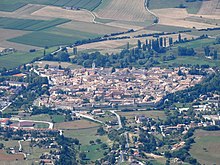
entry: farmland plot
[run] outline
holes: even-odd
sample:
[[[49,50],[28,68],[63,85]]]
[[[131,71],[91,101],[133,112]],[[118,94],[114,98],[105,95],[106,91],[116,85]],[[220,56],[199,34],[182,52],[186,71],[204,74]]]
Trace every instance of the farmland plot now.
[[[202,5],[198,13],[198,14],[203,15],[218,15],[220,14],[219,1],[220,0],[212,0],[208,1],[203,1]]]
[[[188,14],[186,10],[186,9],[171,8],[167,8],[165,9],[158,9],[152,10],[159,18],[159,24],[163,25],[174,26],[182,27],[187,28],[192,28],[194,27],[198,29],[205,28],[211,28],[216,27],[215,25],[207,24],[208,23],[197,22],[187,21],[186,18],[191,16],[193,15]]]
[[[59,7],[49,6],[47,6],[39,10],[32,13],[31,15],[34,16],[46,17],[59,18],[63,18],[68,19],[81,21],[88,22],[92,22],[94,18],[93,18],[92,14],[88,11],[82,10],[69,10],[63,9]]]
[[[124,28],[113,27],[115,26],[110,26],[103,24],[96,24],[89,22],[73,21],[71,22],[70,22],[57,26],[60,27],[69,29],[78,30],[84,32],[97,34],[101,34],[106,35],[104,34],[109,34],[117,32],[123,32],[127,30],[123,27]]]
[[[93,10],[101,4],[101,0],[18,0],[14,1],[2,0],[0,2],[0,11],[7,11],[9,12],[14,11],[18,9],[27,4],[35,4],[48,5],[57,6],[61,7],[66,6],[78,8],[83,8],[89,10]]]
[[[24,19],[10,18],[4,17],[0,17],[0,27],[2,28],[9,29],[22,30],[33,31],[37,31],[48,28],[62,24],[67,22],[70,20],[58,18],[53,20],[43,21],[45,20],[40,20]]]
[[[144,0],[112,0],[109,4],[104,7],[104,8],[97,11],[97,15],[98,17],[110,19],[115,20],[121,20],[143,22],[146,20],[152,20],[153,18],[153,16],[149,13],[146,10],[144,4]]]

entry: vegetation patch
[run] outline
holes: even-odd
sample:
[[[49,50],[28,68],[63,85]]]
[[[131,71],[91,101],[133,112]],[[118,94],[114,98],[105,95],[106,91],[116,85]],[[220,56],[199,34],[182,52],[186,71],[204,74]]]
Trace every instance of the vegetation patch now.
[[[15,3],[13,4],[3,3],[1,5],[1,1],[0,4],[0,11],[8,12],[12,12],[26,5],[25,3]]]
[[[220,156],[219,158],[220,152],[220,140],[219,135],[220,137],[220,131],[211,131],[197,130],[195,133],[194,138],[195,136],[195,142],[197,142],[193,144],[191,150],[190,148],[190,152],[194,158],[195,157],[201,164],[218,164],[219,161],[220,163]]]
[[[0,27],[2,28],[9,29],[22,30],[33,31],[37,31],[45,29],[62,24],[70,21],[71,20],[58,18],[57,19],[45,21],[43,20],[38,20],[26,19],[10,18],[4,17],[0,17]]]
[[[186,2],[186,0],[168,0],[170,1],[164,0],[150,0],[149,4],[149,8],[151,9],[155,9],[172,8],[186,8],[188,12],[188,13],[192,14],[196,14],[199,10],[201,8],[202,2],[203,1],[198,0],[193,1],[195,2]]]

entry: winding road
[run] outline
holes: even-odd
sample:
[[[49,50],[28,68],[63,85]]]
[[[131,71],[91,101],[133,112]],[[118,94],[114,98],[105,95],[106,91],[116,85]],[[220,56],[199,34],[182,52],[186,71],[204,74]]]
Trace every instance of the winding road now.
[[[123,127],[121,122],[121,118],[120,117],[115,111],[111,110],[110,112],[115,115],[116,115],[118,122],[119,128],[116,130],[119,130]]]

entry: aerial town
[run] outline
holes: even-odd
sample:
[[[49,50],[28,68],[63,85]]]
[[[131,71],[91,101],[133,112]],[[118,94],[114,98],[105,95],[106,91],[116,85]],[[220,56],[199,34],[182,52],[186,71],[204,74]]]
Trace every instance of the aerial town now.
[[[0,165],[220,165],[220,47],[220,0],[10,0],[0,0]]]
[[[35,106],[44,106],[56,109],[65,109],[72,110],[75,108],[86,107],[84,108],[95,107],[113,107],[117,105],[122,106],[134,106],[136,103],[140,106],[152,105],[158,102],[168,93],[173,93],[179,90],[183,90],[192,86],[193,86],[201,81],[203,77],[200,75],[192,75],[188,74],[189,69],[183,67],[174,69],[161,69],[156,67],[148,70],[142,69],[124,69],[100,68],[102,69],[96,68],[89,69],[87,68],[64,71],[53,68],[46,69],[42,68],[38,68],[35,72],[42,76],[48,77],[52,86],[49,90],[50,94],[39,97],[35,102]],[[183,75],[177,75],[181,71]]]

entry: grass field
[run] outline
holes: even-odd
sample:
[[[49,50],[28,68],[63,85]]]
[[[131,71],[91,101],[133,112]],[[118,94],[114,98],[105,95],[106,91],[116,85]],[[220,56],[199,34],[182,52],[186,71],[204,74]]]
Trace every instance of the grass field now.
[[[4,67],[8,69],[14,68],[20,65],[31,62],[34,58],[40,57],[43,56],[43,50],[40,50],[32,53],[26,52],[16,52],[12,54],[1,56],[0,57],[0,67]],[[48,53],[51,52],[57,48],[51,47],[53,48],[47,49]]]
[[[92,38],[99,36],[100,35],[95,34],[82,32],[74,30],[67,29],[61,28],[54,28],[43,31],[33,32],[25,35],[10,39],[8,41],[24,44],[29,45],[41,47],[49,46],[48,47],[63,45],[70,45],[79,40],[87,39]]]
[[[103,154],[103,153],[106,151],[101,148],[101,144],[97,144],[95,145],[85,145],[80,148],[81,153],[82,152],[85,152],[87,157],[90,161],[94,161],[99,159],[103,157],[104,157]]]
[[[105,1],[103,2],[105,3],[101,9],[96,9],[99,10],[95,13],[97,13],[97,17],[104,18],[104,19],[121,20],[134,21],[134,20],[138,22],[143,22],[146,20],[152,20],[153,22],[154,17],[149,13],[146,10],[144,6],[144,0],[135,0],[137,1],[131,0],[113,0],[109,2]]]
[[[39,115],[34,115],[26,117],[23,119],[30,120],[42,121],[46,121],[50,122],[51,120],[50,116],[47,114],[41,114]]]
[[[150,0],[149,7],[151,9],[156,9],[169,8],[173,8],[177,7],[181,4],[182,4],[187,7],[188,8],[186,8],[188,12],[192,14],[196,14],[199,11],[202,4],[202,2],[200,1],[192,2],[188,2],[188,3],[184,0],[168,0],[170,1],[164,0]]]
[[[220,152],[220,131],[211,131],[197,130],[195,133],[195,141],[196,143],[192,145],[190,152],[192,155],[194,157],[202,164],[210,165],[215,164],[219,164],[220,160],[220,156],[219,158]]]
[[[33,31],[37,31],[45,29],[59,25],[65,23],[70,21],[67,19],[58,18],[56,19],[46,21],[44,20],[38,20],[26,19],[10,18],[4,17],[0,17],[0,26],[1,28],[10,29],[20,30]]]
[[[26,4],[39,4],[46,5],[61,6],[59,7],[66,6],[72,6],[77,8],[77,7],[86,9],[91,10],[93,10],[101,4],[101,0],[18,0],[14,1],[2,0],[0,2],[0,10],[5,11],[14,11],[19,8],[25,5]]]
[[[144,116],[152,118],[156,120],[158,119],[158,118],[162,120],[166,118],[166,116],[163,111],[133,111],[129,112],[119,112],[118,114],[122,116],[124,116],[129,119],[133,119],[136,115],[146,115]]]
[[[65,121],[65,116],[61,115],[52,115],[52,121],[55,123],[60,123]]]
[[[13,3],[15,4],[1,3],[0,1],[0,11],[11,12],[16,10],[26,5],[25,3]]]
[[[178,57],[174,60],[168,61],[169,62],[164,62],[158,66],[165,67],[163,66],[175,65],[173,66],[186,65],[188,64],[193,65],[208,65],[212,67],[217,66],[219,66],[220,65],[220,61],[219,60],[217,61],[212,60],[204,58],[205,57],[191,56],[184,57],[182,56],[176,56]]]
[[[99,125],[99,124],[86,120],[82,119],[82,120],[71,121],[67,122],[60,122],[55,124],[55,128],[65,130],[73,130],[84,129],[98,127]]]
[[[97,129],[100,127],[88,128],[88,126],[87,124],[87,128],[83,129],[73,130],[64,130],[64,136],[78,138],[80,142],[83,145],[81,146],[85,145],[89,145],[89,141],[91,140],[95,141],[96,139],[100,139],[104,142],[111,143],[107,140],[109,139],[105,136],[102,136],[96,135],[97,131]]]

